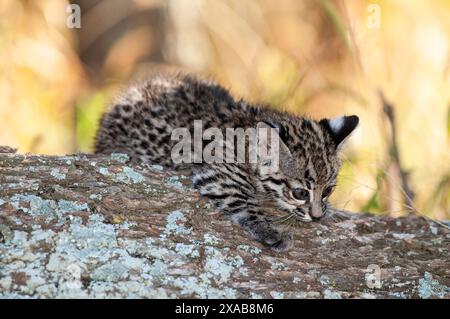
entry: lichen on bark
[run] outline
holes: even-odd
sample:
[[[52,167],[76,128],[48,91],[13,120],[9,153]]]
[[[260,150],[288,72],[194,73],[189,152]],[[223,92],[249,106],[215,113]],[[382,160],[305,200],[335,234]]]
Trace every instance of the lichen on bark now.
[[[102,157],[82,154],[61,157],[14,154],[10,148],[0,152],[0,298],[7,298],[233,298],[450,298],[450,232],[446,228],[416,216],[396,218],[339,212],[341,219],[295,226],[294,247],[288,252],[276,253],[251,240],[243,230],[226,219],[191,187],[189,178],[156,165],[145,167],[130,164],[125,153]]]

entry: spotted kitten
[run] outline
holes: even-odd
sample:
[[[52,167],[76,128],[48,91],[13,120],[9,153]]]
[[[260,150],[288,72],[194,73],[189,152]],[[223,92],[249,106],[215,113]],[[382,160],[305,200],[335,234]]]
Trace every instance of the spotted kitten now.
[[[203,195],[215,201],[222,212],[249,232],[252,237],[278,251],[289,248],[290,235],[282,232],[276,225],[282,219],[294,218],[306,222],[319,219],[327,212],[327,200],[334,189],[340,165],[338,154],[340,146],[358,124],[358,116],[345,116],[329,120],[325,119],[318,121],[291,115],[233,98],[226,89],[216,84],[189,76],[156,76],[131,88],[117,100],[111,110],[102,117],[94,151],[99,154],[108,154],[114,152],[126,152],[133,160],[145,163],[172,166],[171,149],[178,142],[171,139],[172,130],[185,126],[192,133],[194,120],[202,120],[204,128],[216,127],[222,130],[228,127],[245,129],[260,126],[276,128],[279,136],[280,168],[276,173],[261,169],[262,162],[255,163],[193,164],[193,182]]]

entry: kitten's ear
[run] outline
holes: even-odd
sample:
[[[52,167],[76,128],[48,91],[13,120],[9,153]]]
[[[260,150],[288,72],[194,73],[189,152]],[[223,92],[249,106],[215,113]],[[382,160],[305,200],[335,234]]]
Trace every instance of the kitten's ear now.
[[[323,119],[319,122],[322,127],[331,135],[336,146],[337,149],[343,142],[353,131],[359,123],[359,118],[355,114],[350,116],[344,116],[331,119]]]

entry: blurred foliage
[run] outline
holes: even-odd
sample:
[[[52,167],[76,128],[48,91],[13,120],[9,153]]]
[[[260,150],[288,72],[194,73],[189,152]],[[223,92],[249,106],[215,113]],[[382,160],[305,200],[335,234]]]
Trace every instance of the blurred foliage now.
[[[103,93],[99,91],[92,95],[80,100],[76,106],[76,133],[78,144],[78,149],[88,151],[92,149],[98,124],[99,119],[104,111],[107,103],[107,99]]]
[[[226,0],[218,1],[196,0],[87,0],[73,1],[81,6],[82,29],[70,29],[66,27],[68,1],[60,0],[21,1],[13,0],[0,0],[0,115],[3,120],[0,129],[0,143],[18,147],[20,151],[56,154],[90,150],[100,116],[115,95],[130,81],[158,71],[181,70],[212,77],[229,88],[234,94],[297,114],[307,114],[313,118],[332,117],[343,113],[360,115],[361,125],[349,141],[343,153],[344,164],[333,200],[337,207],[398,215],[406,212],[399,176],[389,157],[390,126],[383,114],[377,91],[381,89],[395,108],[399,151],[403,168],[410,173],[410,183],[415,193],[414,206],[420,212],[439,219],[450,218],[450,2],[443,0],[392,1],[294,0]],[[380,11],[380,28],[373,28],[367,23],[373,13],[368,7],[376,3]]]

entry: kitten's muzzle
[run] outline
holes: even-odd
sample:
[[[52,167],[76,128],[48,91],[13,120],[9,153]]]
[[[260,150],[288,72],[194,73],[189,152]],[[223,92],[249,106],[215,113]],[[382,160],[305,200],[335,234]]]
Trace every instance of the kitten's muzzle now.
[[[313,220],[310,215],[299,210],[298,210],[294,212],[296,217],[299,221],[309,223],[307,222],[312,222]]]

